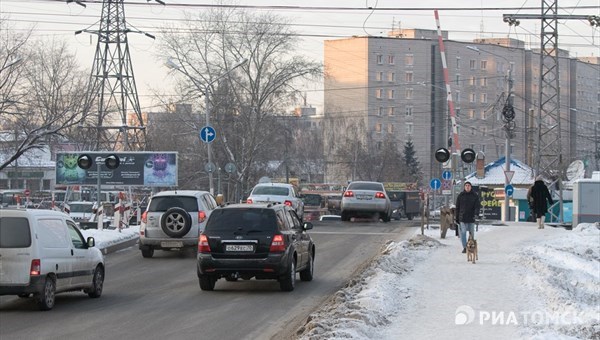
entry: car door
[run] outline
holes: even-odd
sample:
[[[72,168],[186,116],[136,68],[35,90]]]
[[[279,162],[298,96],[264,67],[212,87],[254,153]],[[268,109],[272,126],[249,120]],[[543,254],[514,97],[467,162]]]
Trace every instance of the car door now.
[[[51,273],[55,273],[56,277],[56,290],[59,291],[67,289],[72,285],[72,256],[70,242],[64,220],[58,217],[42,217],[37,219],[36,228],[36,236],[39,242],[39,254],[43,274]]]
[[[293,238],[295,246],[297,252],[298,260],[297,266],[303,265],[307,259],[307,246],[303,240],[302,226],[300,221],[296,213],[291,209],[285,209],[286,218],[293,234]]]
[[[70,239],[72,268],[73,274],[71,285],[82,285],[91,282],[94,268],[92,263],[88,246],[78,228],[70,221],[66,221]]]

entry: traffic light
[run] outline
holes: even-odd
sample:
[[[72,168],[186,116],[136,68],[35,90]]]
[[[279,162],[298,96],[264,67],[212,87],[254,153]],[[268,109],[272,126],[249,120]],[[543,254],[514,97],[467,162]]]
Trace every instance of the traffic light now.
[[[441,163],[447,162],[450,158],[450,153],[448,149],[444,148],[440,148],[436,150],[434,155],[436,160]]]
[[[476,154],[474,150],[470,148],[465,148],[461,153],[461,158],[464,163],[471,163],[475,160],[476,156]]]
[[[93,158],[87,154],[81,154],[77,160],[77,164],[80,168],[85,170],[89,169],[93,166],[94,162]],[[113,170],[117,168],[120,164],[120,160],[117,154],[110,154],[105,157],[105,165],[107,169]]]

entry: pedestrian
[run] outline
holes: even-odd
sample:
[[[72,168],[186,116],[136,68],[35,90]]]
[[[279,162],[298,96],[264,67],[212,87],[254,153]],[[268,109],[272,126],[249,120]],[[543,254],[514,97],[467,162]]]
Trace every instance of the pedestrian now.
[[[474,238],[475,218],[479,215],[480,205],[479,195],[472,190],[472,184],[467,180],[464,185],[464,189],[457,197],[455,206],[455,219],[457,223],[463,248],[462,253],[466,253],[467,235],[468,230]]]
[[[544,223],[545,215],[548,211],[548,204],[552,206],[553,201],[549,191],[543,180],[541,176],[538,176],[531,190],[532,207],[538,224],[538,229],[544,229]]]

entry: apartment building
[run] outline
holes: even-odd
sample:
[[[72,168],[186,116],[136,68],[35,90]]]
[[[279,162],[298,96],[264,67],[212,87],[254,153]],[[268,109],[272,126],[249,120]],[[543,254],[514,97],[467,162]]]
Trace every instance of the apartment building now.
[[[424,30],[403,30],[390,33],[389,37],[356,37],[326,41],[324,46],[325,80],[324,110],[325,128],[325,180],[333,182],[345,181],[351,178],[349,165],[335,158],[336,142],[350,124],[360,124],[363,132],[354,137],[368,143],[380,143],[389,134],[393,135],[401,147],[409,138],[413,141],[424,175],[424,181],[440,175],[441,167],[432,156],[438,147],[448,147],[448,140],[452,132],[440,51],[436,31]],[[442,32],[451,91],[457,119],[460,148],[470,147],[485,154],[487,162],[495,160],[505,155],[506,134],[501,112],[508,100],[509,80],[512,80],[513,105],[515,113],[513,134],[510,140],[511,156],[532,165],[537,129],[540,54],[524,49],[524,42],[513,39],[481,39],[470,42],[447,41],[447,32]],[[600,116],[600,89],[597,85],[600,74],[598,63],[571,59],[565,51],[559,53],[561,138],[566,164],[582,154],[577,124],[588,124]],[[584,117],[578,110],[583,106],[589,115]]]

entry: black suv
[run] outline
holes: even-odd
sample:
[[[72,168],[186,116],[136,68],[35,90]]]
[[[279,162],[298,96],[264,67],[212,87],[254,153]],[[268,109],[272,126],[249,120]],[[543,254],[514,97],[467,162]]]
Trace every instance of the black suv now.
[[[302,223],[292,208],[282,204],[233,204],[213,210],[205,228],[198,241],[197,270],[201,290],[213,290],[217,279],[224,278],[228,281],[235,281],[239,278],[248,280],[254,277],[258,279],[274,279],[279,281],[281,290],[292,291],[295,287],[296,273],[300,271],[300,280],[311,281],[313,277],[315,246],[310,236],[306,231],[314,227],[310,222]]]

